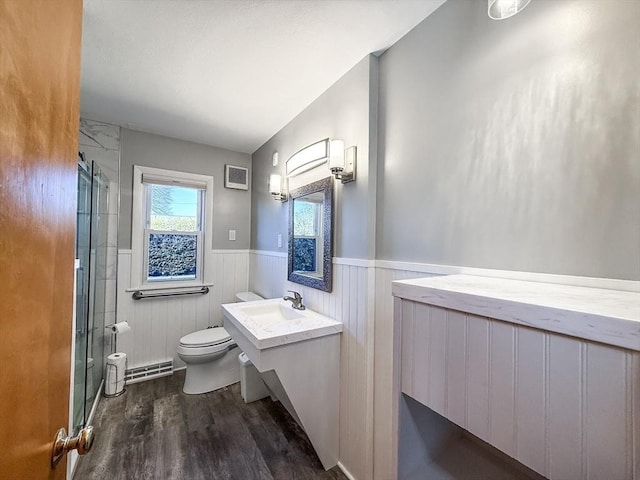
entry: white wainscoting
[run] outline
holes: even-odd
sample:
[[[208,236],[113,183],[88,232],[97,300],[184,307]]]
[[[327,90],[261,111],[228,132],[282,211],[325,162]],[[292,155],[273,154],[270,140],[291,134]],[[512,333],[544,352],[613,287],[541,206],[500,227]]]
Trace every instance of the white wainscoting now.
[[[287,253],[260,251],[218,251],[210,253],[215,269],[212,291],[208,295],[167,299],[133,301],[125,289],[130,287],[130,250],[120,250],[118,268],[118,321],[128,320],[134,331],[118,341],[118,350],[127,352],[130,366],[138,366],[174,358],[177,367],[183,365],[174,353],[180,336],[213,324],[222,324],[221,303],[234,301],[235,291],[251,290],[267,298],[281,297],[289,289],[300,291],[309,307],[344,323],[341,346],[340,465],[356,480],[388,480],[396,478],[394,453],[391,447],[393,435],[393,363],[393,300],[390,283],[395,280],[425,277],[435,274],[463,273],[533,281],[541,281],[634,291],[640,291],[640,282],[531,274],[524,272],[507,272],[377,260],[334,259],[334,286],[331,294],[287,282]],[[168,321],[178,317],[178,322]]]
[[[125,291],[136,286],[131,280],[131,250],[118,250],[118,286],[117,321],[127,321],[133,330],[118,339],[118,350],[127,354],[128,368],[136,367],[173,359],[175,369],[185,365],[177,355],[176,350],[180,338],[186,334],[211,326],[223,325],[223,318],[220,304],[235,302],[235,293],[248,290],[249,250],[217,250],[209,251],[205,260],[205,283],[213,283],[209,293],[205,295],[190,295],[151,299],[133,300],[130,292]]]
[[[401,388],[403,392],[549,479],[621,480],[638,478],[640,467],[638,453],[640,405],[640,354],[633,351],[411,301],[402,300]]]
[[[287,257],[281,253],[272,252],[252,251],[250,257],[250,290],[268,298],[280,297],[289,289],[299,291],[308,307],[343,323],[343,332],[341,336],[340,433],[339,457],[340,465],[352,478],[363,480],[373,478],[373,315],[368,299],[375,293],[368,287],[375,269],[366,267],[367,263],[360,260],[334,259],[333,292],[327,293],[287,281]]]

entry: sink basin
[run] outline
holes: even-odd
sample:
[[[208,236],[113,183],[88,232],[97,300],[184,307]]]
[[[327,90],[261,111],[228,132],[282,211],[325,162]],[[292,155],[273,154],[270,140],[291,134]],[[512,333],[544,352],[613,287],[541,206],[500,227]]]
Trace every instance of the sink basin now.
[[[304,317],[298,312],[301,312],[281,302],[277,303],[264,303],[260,301],[261,305],[252,305],[241,309],[242,312],[255,321],[277,322],[282,321],[299,319]]]
[[[330,318],[308,309],[304,310],[294,310],[290,303],[278,298],[274,299],[242,303],[222,304],[225,319],[233,323],[257,349],[263,349],[342,332],[342,324]]]

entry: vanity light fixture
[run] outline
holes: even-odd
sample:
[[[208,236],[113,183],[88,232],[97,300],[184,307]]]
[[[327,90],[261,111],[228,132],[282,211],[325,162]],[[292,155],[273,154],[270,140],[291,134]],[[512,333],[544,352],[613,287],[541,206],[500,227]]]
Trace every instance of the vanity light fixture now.
[[[316,167],[326,162],[329,155],[329,139],[327,138],[310,145],[297,152],[286,161],[286,173],[287,177],[293,177]]]
[[[344,145],[344,140],[330,140],[329,170],[330,169],[332,175],[343,184],[351,182],[355,180],[356,152],[356,147],[353,146],[345,150]]]
[[[271,174],[269,180],[269,193],[272,195],[273,199],[281,202],[285,202],[288,198],[287,194],[283,185],[283,181],[281,175],[277,174]]]
[[[530,2],[530,0],[488,0],[488,15],[491,19],[498,20],[502,20],[510,17],[518,13],[526,7]]]

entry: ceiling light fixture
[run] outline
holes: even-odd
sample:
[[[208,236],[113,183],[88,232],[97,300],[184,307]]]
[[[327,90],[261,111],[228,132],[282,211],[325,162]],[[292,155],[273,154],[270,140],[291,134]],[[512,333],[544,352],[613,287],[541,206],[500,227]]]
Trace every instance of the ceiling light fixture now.
[[[491,19],[498,20],[506,19],[518,13],[526,7],[530,2],[530,0],[488,0],[488,15]]]

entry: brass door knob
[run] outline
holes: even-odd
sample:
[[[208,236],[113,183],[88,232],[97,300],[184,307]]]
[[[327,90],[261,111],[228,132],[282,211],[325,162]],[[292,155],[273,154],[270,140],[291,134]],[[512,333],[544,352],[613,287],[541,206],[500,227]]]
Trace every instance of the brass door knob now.
[[[92,425],[84,428],[74,437],[69,437],[64,428],[59,429],[56,434],[53,445],[52,454],[52,467],[55,467],[60,461],[65,454],[72,450],[77,450],[79,455],[84,455],[90,451],[95,437]]]

